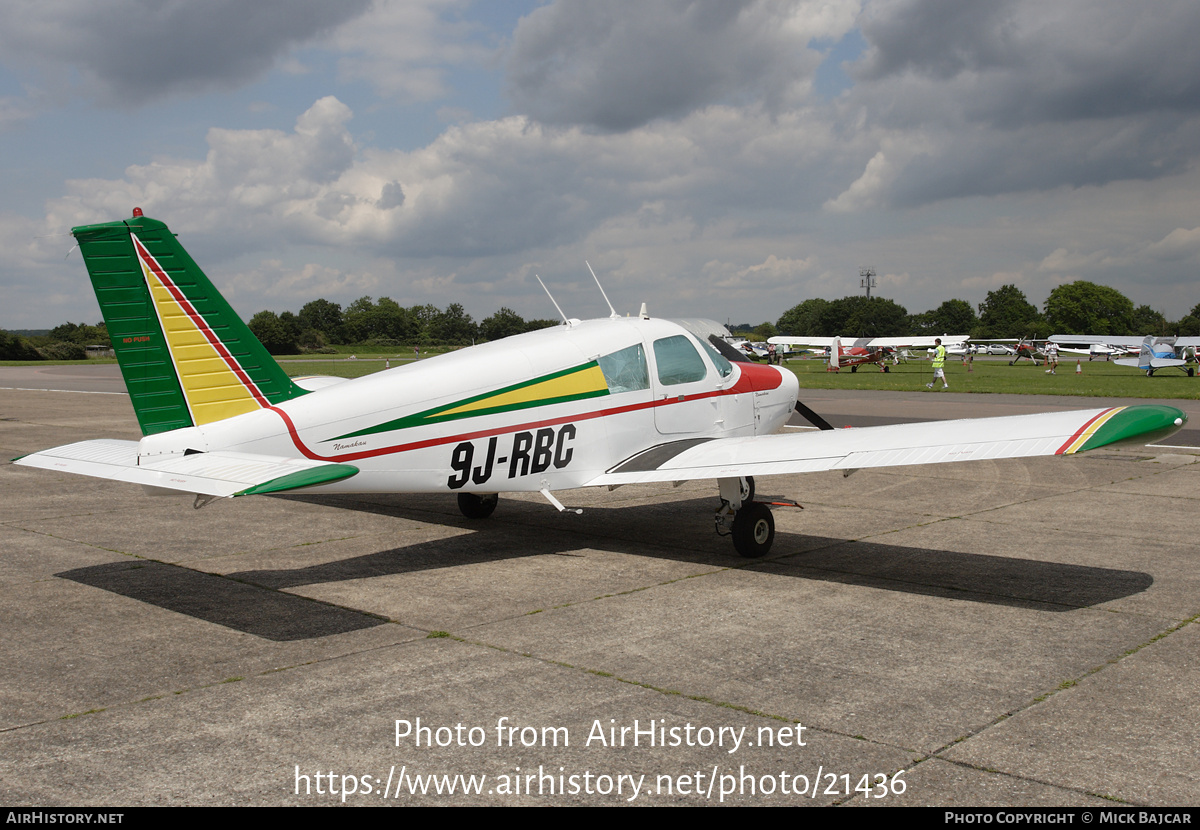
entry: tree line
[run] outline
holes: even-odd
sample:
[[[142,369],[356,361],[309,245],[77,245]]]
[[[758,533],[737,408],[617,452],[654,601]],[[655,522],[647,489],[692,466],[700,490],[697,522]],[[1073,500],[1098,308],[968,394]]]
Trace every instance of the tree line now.
[[[1179,320],[1171,321],[1145,304],[1137,307],[1117,289],[1078,280],[1053,289],[1040,312],[1015,285],[1008,284],[988,293],[978,310],[965,300],[951,298],[932,310],[910,315],[904,307],[889,299],[849,296],[838,300],[808,299],[786,311],[775,323],[731,327],[761,341],[777,334],[796,336],[901,336],[911,334],[969,334],[974,340],[1047,336],[1051,334],[1144,335],[1200,335],[1200,303]],[[526,320],[506,306],[477,324],[457,302],[442,309],[432,305],[404,307],[389,298],[364,296],[345,307],[322,298],[308,302],[298,313],[263,310],[250,319],[249,328],[272,354],[333,351],[333,345],[423,346],[466,346],[558,324],[554,319]],[[0,360],[84,359],[86,345],[110,346],[105,323],[92,326],[67,322],[38,337],[25,337],[0,330]]]
[[[0,329],[0,360],[81,360],[87,357],[86,346],[96,345],[111,347],[106,325],[102,322],[94,326],[68,322],[56,327],[45,335],[23,336]]]
[[[303,306],[298,314],[265,310],[254,315],[247,325],[271,354],[289,354],[326,349],[335,345],[421,346],[465,346],[555,325],[558,321],[542,319],[525,320],[513,310],[504,307],[477,324],[458,302],[441,309],[432,305],[404,307],[387,297],[375,301],[368,295],[352,302],[344,311],[339,304],[323,299],[314,300]]]
[[[755,335],[827,336],[843,335],[866,336],[900,336],[912,334],[968,334],[975,340],[1010,338],[1043,338],[1053,334],[1086,334],[1126,336],[1200,335],[1200,303],[1179,320],[1173,321],[1146,305],[1136,306],[1118,290],[1086,281],[1078,281],[1053,288],[1040,312],[1015,285],[1009,284],[989,292],[977,310],[962,299],[947,300],[935,309],[911,315],[902,306],[889,299],[849,296],[839,300],[809,299],[787,310],[775,324],[765,323],[753,331]]]

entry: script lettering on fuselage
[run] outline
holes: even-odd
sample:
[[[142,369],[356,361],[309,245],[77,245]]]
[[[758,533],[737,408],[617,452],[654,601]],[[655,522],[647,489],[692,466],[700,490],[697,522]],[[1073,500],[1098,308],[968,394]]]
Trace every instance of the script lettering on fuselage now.
[[[574,449],[571,445],[577,434],[576,426],[568,423],[558,428],[546,427],[531,431],[520,431],[507,436],[494,436],[477,442],[469,441],[458,443],[452,451],[450,466],[454,473],[446,480],[449,489],[459,489],[470,483],[476,486],[482,486],[495,475],[502,475],[506,469],[508,479],[544,472],[552,466],[556,469],[565,469],[572,461]]]

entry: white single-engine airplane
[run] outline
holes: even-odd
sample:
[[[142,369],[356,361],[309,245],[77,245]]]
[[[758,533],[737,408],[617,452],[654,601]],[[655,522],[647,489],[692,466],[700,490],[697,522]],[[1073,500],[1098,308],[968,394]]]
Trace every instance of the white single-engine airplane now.
[[[1048,339],[1056,343],[1079,344],[1099,353],[1110,355],[1121,354],[1137,354],[1135,358],[1123,358],[1111,361],[1118,365],[1140,369],[1148,376],[1152,376],[1156,370],[1175,367],[1190,377],[1194,376],[1198,350],[1200,346],[1200,337],[1156,337],[1152,335],[1142,338],[1126,336],[1054,335]],[[1060,351],[1087,354],[1087,352],[1063,347]]]
[[[89,440],[16,458],[18,464],[141,484],[154,493],[194,493],[197,508],[215,498],[270,493],[449,493],[469,518],[490,516],[501,492],[538,492],[562,511],[554,490],[712,478],[719,485],[718,531],[731,533],[737,552],[750,557],[767,554],[774,538],[771,509],[753,498],[752,476],[1073,453],[1120,441],[1148,441],[1179,429],[1187,416],[1168,406],[1129,406],[1012,417],[834,430],[797,401],[798,378],[781,367],[732,362],[679,324],[646,316],[579,321],[511,337],[351,380],[291,381],[223,299],[166,226],[135,209],[132,219],[74,228],[143,434],[141,441]],[[818,433],[774,434],[798,408],[824,428]]]

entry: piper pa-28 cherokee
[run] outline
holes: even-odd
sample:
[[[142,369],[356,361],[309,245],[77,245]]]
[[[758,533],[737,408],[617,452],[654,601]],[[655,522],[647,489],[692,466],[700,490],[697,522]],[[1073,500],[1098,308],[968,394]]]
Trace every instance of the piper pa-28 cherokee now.
[[[1174,407],[1146,405],[972,420],[835,430],[797,401],[798,378],[782,368],[732,361],[679,324],[642,316],[567,322],[351,380],[288,378],[165,226],[135,210],[132,219],[74,228],[143,434],[141,441],[89,440],[20,457],[17,464],[140,484],[153,493],[194,493],[196,508],[215,498],[272,493],[455,493],[462,513],[476,519],[492,514],[500,492],[538,492],[563,511],[554,491],[583,487],[716,479],[721,499],[716,518],[718,532],[731,534],[738,553],[752,557],[767,554],[775,534],[770,507],[754,500],[752,476],[1073,453],[1120,441],[1148,441],[1180,429],[1187,417]],[[797,409],[823,430],[774,435]]]

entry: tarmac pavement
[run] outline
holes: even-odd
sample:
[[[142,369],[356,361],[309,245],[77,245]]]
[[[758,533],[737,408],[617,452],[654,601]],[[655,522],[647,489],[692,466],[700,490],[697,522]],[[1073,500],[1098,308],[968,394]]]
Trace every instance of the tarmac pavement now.
[[[14,806],[181,804],[738,804],[1033,806],[1197,805],[1200,560],[1194,535],[1200,467],[1189,450],[1134,447],[1079,456],[779,477],[758,482],[759,495],[795,498],[805,510],[776,508],[777,535],[771,558],[744,561],[711,529],[716,490],[708,483],[560,493],[581,515],[559,514],[537,497],[506,496],[490,521],[470,522],[443,496],[268,497],[224,500],[194,511],[189,497],[149,497],[136,487],[8,465],[0,471],[0,621],[0,802]],[[0,391],[0,448],[9,457],[85,438],[139,438],[129,401],[121,395],[9,390]],[[839,426],[851,419],[965,417],[1091,406],[1079,399],[812,391],[804,401]]]

